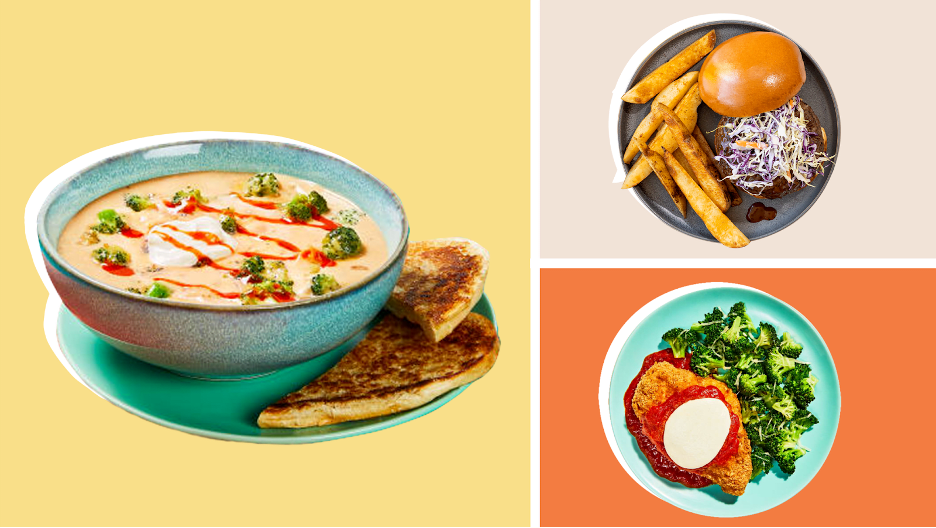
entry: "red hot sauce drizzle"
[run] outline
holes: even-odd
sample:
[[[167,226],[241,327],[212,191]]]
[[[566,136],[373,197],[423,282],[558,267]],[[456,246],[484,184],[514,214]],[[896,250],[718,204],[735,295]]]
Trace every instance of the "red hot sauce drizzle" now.
[[[218,296],[227,299],[235,299],[240,297],[240,293],[237,292],[227,293],[219,291],[206,285],[196,284],[191,284],[180,282],[172,279],[157,277],[152,280],[166,282],[181,287],[205,289]]]
[[[290,251],[297,252],[301,252],[300,248],[285,240],[264,235],[260,235],[252,232],[240,225],[237,225],[237,232],[245,235],[254,237],[258,239],[275,243],[281,247]]]
[[[133,229],[128,226],[124,226],[120,231],[121,235],[122,235],[128,238],[138,238],[142,237],[144,233]]]
[[[216,234],[200,231],[185,231],[170,225],[161,226],[182,233],[210,245],[221,245],[240,255],[248,257],[259,256],[264,259],[279,260],[295,260],[301,258],[315,262],[324,267],[336,266],[336,262],[326,257],[324,253],[314,248],[303,250],[286,240],[254,233],[239,225],[237,229],[238,233],[274,243],[294,253],[293,255],[275,255],[253,252],[235,252],[233,248],[225,243]],[[340,225],[320,215],[313,209],[313,220],[318,223],[293,221],[287,218],[273,218],[227,210],[218,209],[199,202],[194,198],[190,198],[180,205],[165,199],[164,205],[176,212],[190,214],[197,209],[208,212],[232,215],[239,218],[247,218],[263,222],[271,223],[312,227],[332,231]],[[195,248],[182,243],[167,234],[156,231],[153,233],[178,248],[191,253],[197,258],[197,265],[206,266],[236,274],[240,269],[222,266]],[[296,299],[295,295],[286,291],[264,291],[250,290],[244,294],[256,300],[271,298],[278,302],[289,302]],[[218,296],[227,299],[235,299],[241,296],[240,292],[224,293],[206,285],[184,283],[166,278],[153,278],[181,287],[205,289]],[[243,202],[256,207],[272,210],[278,207],[276,203],[248,199],[238,193],[232,193]],[[105,270],[118,275],[132,275],[133,271],[129,267],[106,265]],[[144,234],[126,227],[122,234],[134,238],[140,237]]]
[[[255,200],[245,197],[239,193],[231,193],[235,196],[241,201],[255,207],[271,210],[277,209],[277,203],[265,201]]]
[[[680,483],[691,488],[699,488],[707,486],[712,483],[709,479],[690,472],[677,465],[665,454],[658,450],[653,441],[644,434],[642,425],[633,409],[632,403],[636,388],[643,374],[656,363],[664,361],[669,363],[678,368],[689,370],[691,354],[687,352],[684,358],[675,358],[670,348],[649,355],[645,358],[641,369],[628,387],[624,397],[625,419],[628,430],[635,438],[641,451],[642,451],[656,473],[661,477],[674,482]]]
[[[286,218],[274,218],[228,210],[219,209],[199,202],[194,198],[190,198],[183,204],[176,204],[168,200],[163,201],[165,206],[175,211],[187,214],[191,214],[195,209],[222,214],[229,214],[238,218],[247,218],[263,222],[279,224],[313,227],[329,231],[336,229],[340,225],[320,215],[313,209],[313,220],[318,223],[296,221]]]
[[[104,263],[100,266],[103,270],[114,275],[123,276],[130,276],[134,275],[134,271],[130,267],[109,263]]]
[[[197,259],[197,265],[205,266],[206,265],[216,269],[231,272],[237,272],[238,268],[230,268],[219,264],[209,257],[205,255],[195,248],[182,243],[167,234],[156,231],[151,232],[155,234],[167,242],[182,250],[192,253]],[[182,232],[185,232],[170,226],[163,226]],[[215,236],[209,232],[204,234]]]

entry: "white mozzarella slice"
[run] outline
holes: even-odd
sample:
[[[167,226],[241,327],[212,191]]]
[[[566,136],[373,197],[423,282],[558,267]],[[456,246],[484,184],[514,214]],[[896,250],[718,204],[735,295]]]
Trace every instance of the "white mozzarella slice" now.
[[[665,425],[663,439],[666,452],[675,463],[686,469],[697,469],[712,461],[721,449],[728,434],[730,425],[730,416],[727,407],[721,400],[713,398],[702,398],[685,402],[671,414]]]
[[[151,228],[147,237],[149,256],[152,262],[160,266],[192,267],[197,263],[198,258],[194,253],[178,247],[168,241],[164,240],[160,233],[173,239],[186,246],[193,248],[209,258],[216,260],[229,256],[237,246],[237,240],[223,230],[219,221],[213,217],[203,216],[187,221],[172,221],[157,225]],[[210,244],[204,241],[195,239],[184,232],[200,232],[215,234],[224,244]]]

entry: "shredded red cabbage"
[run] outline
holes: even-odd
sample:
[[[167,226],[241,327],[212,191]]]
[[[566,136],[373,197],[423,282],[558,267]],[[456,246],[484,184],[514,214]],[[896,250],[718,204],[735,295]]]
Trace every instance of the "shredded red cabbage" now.
[[[823,152],[817,152],[817,147],[809,138],[817,135],[808,130],[805,113],[799,96],[795,96],[790,102],[775,110],[750,117],[732,118],[722,127],[726,129],[720,150],[726,155],[715,156],[715,160],[724,160],[731,169],[731,174],[726,176],[736,185],[755,195],[759,195],[764,189],[773,185],[774,180],[781,177],[786,179],[792,189],[796,190],[808,185],[818,175],[824,175],[824,163],[832,159]]]

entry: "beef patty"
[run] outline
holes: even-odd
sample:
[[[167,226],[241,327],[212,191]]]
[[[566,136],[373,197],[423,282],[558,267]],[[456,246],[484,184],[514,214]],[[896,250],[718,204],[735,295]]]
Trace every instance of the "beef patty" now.
[[[736,187],[758,198],[769,199],[775,199],[805,188],[806,184],[797,179],[790,183],[783,176],[774,179],[770,186],[762,188],[761,194],[757,195],[744,188],[742,184],[735,183]],[[808,131],[815,134],[809,137],[809,143],[817,145],[817,152],[826,152],[826,145],[823,139],[821,124],[815,113],[809,105],[802,101],[800,103],[803,108]],[[715,133],[714,142],[718,155],[724,155],[728,150],[729,141],[725,132],[724,125],[737,118],[723,117],[719,122],[719,126]],[[730,166],[723,160],[718,160],[719,167],[724,174],[728,175],[732,173]]]

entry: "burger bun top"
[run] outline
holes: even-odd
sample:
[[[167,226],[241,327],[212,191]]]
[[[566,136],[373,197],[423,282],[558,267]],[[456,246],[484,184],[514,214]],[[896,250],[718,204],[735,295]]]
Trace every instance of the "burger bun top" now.
[[[801,90],[806,78],[805,67],[800,48],[784,36],[770,32],[751,32],[728,39],[713,50],[704,61],[700,71],[699,84],[702,101],[720,115],[734,117],[748,117],[776,109],[788,101]]]

